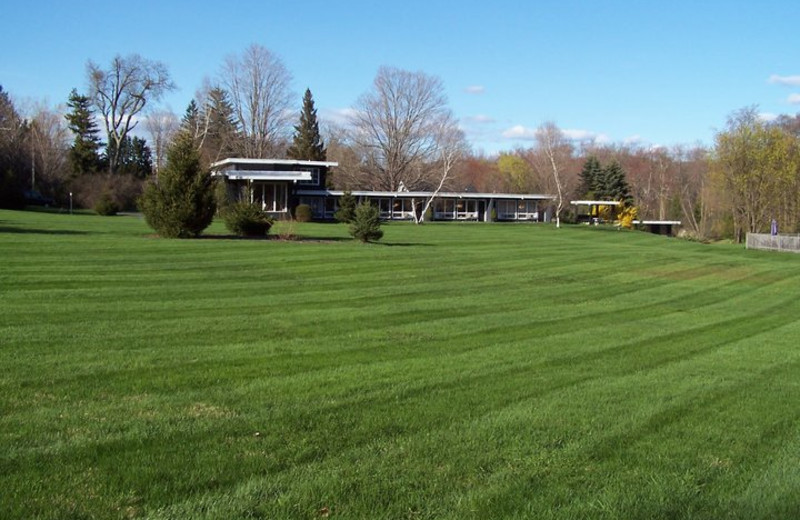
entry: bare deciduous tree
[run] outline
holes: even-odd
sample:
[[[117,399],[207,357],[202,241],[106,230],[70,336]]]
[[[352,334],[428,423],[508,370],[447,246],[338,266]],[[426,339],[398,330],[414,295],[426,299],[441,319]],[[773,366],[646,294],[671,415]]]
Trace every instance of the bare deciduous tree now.
[[[154,169],[156,176],[166,161],[166,151],[173,139],[180,126],[178,118],[172,111],[166,110],[157,110],[149,113],[145,121],[145,128],[148,132],[154,158]]]
[[[35,103],[29,112],[29,130],[30,148],[32,156],[32,189],[45,185],[52,194],[69,176],[69,168],[67,162],[67,153],[70,134],[62,114],[63,110],[57,108],[51,108],[44,103]]]
[[[252,44],[240,55],[232,55],[225,59],[220,75],[220,85],[228,92],[238,127],[244,136],[242,153],[248,158],[265,158],[278,156],[286,144],[291,128],[291,122],[295,112],[291,110],[293,103],[293,95],[290,89],[291,75],[280,58],[261,45]]]
[[[710,200],[712,188],[709,177],[707,151],[699,146],[694,148],[688,149],[678,146],[673,149],[671,154],[675,164],[675,181],[677,188],[677,196],[681,209],[683,226],[694,236],[701,239],[706,239],[710,235],[713,213],[713,205]]]
[[[434,189],[441,179],[437,165],[443,137],[457,131],[457,126],[448,107],[441,79],[421,72],[413,72],[382,66],[376,76],[371,90],[360,97],[350,118],[350,140],[361,157],[362,180],[368,188],[381,190],[396,191],[403,185],[409,190]]]
[[[556,190],[556,208],[555,213],[556,227],[560,227],[560,215],[563,208],[564,198],[567,191],[563,171],[571,156],[572,152],[572,147],[556,124],[550,120],[537,127],[536,138],[538,146],[543,154],[547,164],[543,169],[549,169],[551,173]]]
[[[90,96],[96,108],[103,118],[112,155],[108,158],[110,172],[114,174],[119,166],[123,142],[128,135],[138,124],[137,115],[141,113],[149,101],[157,101],[166,93],[176,88],[164,63],[146,59],[135,53],[125,57],[118,55],[113,59],[108,69],[103,69],[92,61],[87,62],[87,70]]]
[[[435,136],[436,159],[433,170],[439,178],[436,187],[424,202],[421,211],[414,211],[415,223],[420,224],[424,222],[426,214],[434,200],[445,186],[456,164],[466,153],[468,148],[464,134],[448,111],[441,118],[438,123],[434,126]]]

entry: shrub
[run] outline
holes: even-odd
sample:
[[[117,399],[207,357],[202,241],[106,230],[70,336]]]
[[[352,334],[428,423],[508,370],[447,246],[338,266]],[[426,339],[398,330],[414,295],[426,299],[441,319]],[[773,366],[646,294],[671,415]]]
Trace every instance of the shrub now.
[[[25,203],[24,190],[25,183],[21,180],[19,175],[9,168],[0,171],[0,208],[5,208],[20,209],[24,207]]]
[[[339,201],[339,206],[334,216],[337,221],[345,223],[349,223],[353,221],[357,204],[356,198],[349,191],[345,191]]]
[[[117,214],[120,209],[113,197],[110,193],[106,192],[101,195],[94,204],[94,209],[97,214],[104,216],[112,216]]]
[[[69,185],[69,190],[74,192],[74,201],[77,206],[85,208],[92,208],[96,210],[102,198],[108,197],[117,205],[117,211],[131,211],[137,209],[137,199],[141,196],[144,183],[142,180],[131,175],[119,174],[87,174],[71,181]]]
[[[228,204],[224,210],[223,215],[226,227],[233,233],[239,236],[246,236],[250,237],[261,236],[266,236],[275,221],[262,211],[258,206],[244,201]]]
[[[214,198],[219,215],[224,217],[226,212],[234,203],[233,199],[226,183],[223,179],[218,179],[215,181],[214,192]]]
[[[620,207],[618,215],[620,225],[622,228],[631,229],[633,226],[633,221],[637,219],[638,213],[638,209],[634,206],[628,206],[623,203]]]
[[[295,209],[295,219],[299,222],[310,222],[312,219],[312,211],[310,206],[306,204],[299,204]]]
[[[167,151],[167,164],[160,174],[156,182],[150,182],[140,200],[140,207],[148,224],[162,236],[170,238],[188,238],[198,236],[212,221],[216,207],[214,199],[214,181],[209,172],[201,167],[199,154],[191,137],[185,133],[181,133]]]
[[[498,214],[496,208],[492,207],[490,213],[490,221],[492,222],[496,222],[498,219]]]
[[[378,208],[368,203],[361,203],[356,208],[353,220],[349,227],[350,234],[355,238],[357,238],[363,242],[367,242],[372,240],[376,241],[382,238],[383,232],[380,228],[380,221]]]

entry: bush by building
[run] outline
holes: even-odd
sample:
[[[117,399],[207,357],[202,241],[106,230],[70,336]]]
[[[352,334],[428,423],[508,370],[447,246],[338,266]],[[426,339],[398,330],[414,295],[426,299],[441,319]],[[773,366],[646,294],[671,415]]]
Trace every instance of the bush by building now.
[[[310,222],[312,219],[312,210],[310,206],[306,204],[299,204],[295,209],[295,219],[299,222]]]
[[[266,236],[275,221],[262,211],[258,206],[245,201],[239,201],[227,205],[223,212],[223,216],[225,224],[229,231],[239,236],[253,237],[262,236]]]
[[[338,222],[349,223],[353,221],[357,204],[356,198],[349,191],[345,191],[339,200],[338,205],[338,209],[334,216]]]

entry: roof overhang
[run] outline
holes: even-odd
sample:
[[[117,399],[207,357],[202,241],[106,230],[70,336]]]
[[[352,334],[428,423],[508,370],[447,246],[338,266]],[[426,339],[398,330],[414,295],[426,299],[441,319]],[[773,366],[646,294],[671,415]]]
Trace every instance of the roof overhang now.
[[[312,181],[312,173],[309,171],[287,171],[265,170],[222,170],[214,173],[215,176],[222,176],[231,180],[251,180],[274,181]]]
[[[270,165],[279,166],[317,167],[338,167],[338,162],[293,160],[287,159],[264,159],[242,158],[228,158],[211,164],[211,169],[221,169],[225,167],[235,167],[239,166],[258,167],[260,166],[269,168]]]
[[[589,206],[598,205],[613,206],[617,206],[621,204],[619,201],[615,201],[589,200],[577,200],[575,201],[570,201],[570,204],[575,205],[584,205]]]
[[[440,192],[435,194],[436,198],[471,199],[534,200],[554,200],[555,196],[551,195],[537,194],[481,193],[469,192]],[[358,197],[399,198],[407,199],[416,198],[428,198],[434,195],[434,192],[420,191],[406,191],[402,192],[380,191],[350,191],[351,195]],[[341,196],[346,192],[339,190],[298,190],[297,195],[314,196]]]

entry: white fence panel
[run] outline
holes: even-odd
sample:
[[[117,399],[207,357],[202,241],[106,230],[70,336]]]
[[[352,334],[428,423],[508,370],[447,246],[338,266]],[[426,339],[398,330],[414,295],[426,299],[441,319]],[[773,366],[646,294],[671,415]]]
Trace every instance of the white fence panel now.
[[[747,233],[746,240],[746,249],[756,249],[782,251],[800,253],[800,236],[796,235],[776,235],[752,233]]]

